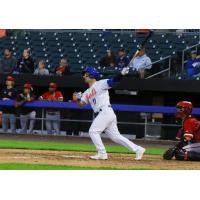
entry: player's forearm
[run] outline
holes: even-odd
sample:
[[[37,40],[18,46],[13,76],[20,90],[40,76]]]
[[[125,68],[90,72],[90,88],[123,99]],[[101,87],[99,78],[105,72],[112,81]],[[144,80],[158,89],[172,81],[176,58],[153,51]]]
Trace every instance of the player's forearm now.
[[[121,74],[121,73],[117,75],[112,78],[107,80],[107,85],[108,83],[109,87],[113,87],[114,86],[119,82],[121,81],[119,80],[121,80],[123,76]]]
[[[123,68],[121,72],[113,77],[114,78],[108,79],[107,84],[110,86],[108,87],[113,87],[114,86],[118,83],[120,82],[124,75],[125,76],[127,73],[128,75],[129,69],[130,68],[126,67],[124,68]]]

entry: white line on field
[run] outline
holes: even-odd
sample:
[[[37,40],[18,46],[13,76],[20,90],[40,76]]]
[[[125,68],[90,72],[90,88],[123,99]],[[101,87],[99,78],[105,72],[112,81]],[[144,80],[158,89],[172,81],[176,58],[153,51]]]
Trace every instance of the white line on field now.
[[[29,156],[15,156],[11,157],[7,156],[4,158],[17,159],[38,159],[43,157],[33,156],[35,157]],[[68,155],[61,155],[61,157],[66,158],[82,158],[80,159],[86,158],[86,156],[82,156]],[[58,157],[60,156],[58,155],[57,155]],[[54,157],[53,155],[52,157]]]
[[[86,158],[86,156],[82,156],[68,155],[62,155],[62,157],[67,158]]]
[[[41,157],[34,157],[20,156],[14,156],[16,157],[11,157],[9,158],[20,159],[36,159]],[[6,158],[8,158],[7,156]]]

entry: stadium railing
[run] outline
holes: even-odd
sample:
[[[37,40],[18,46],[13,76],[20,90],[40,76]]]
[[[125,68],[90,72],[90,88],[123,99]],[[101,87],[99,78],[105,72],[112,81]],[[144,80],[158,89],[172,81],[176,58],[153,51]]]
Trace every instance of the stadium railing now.
[[[160,62],[168,60],[168,64],[167,68],[159,71],[153,74],[146,77],[145,79],[148,79],[153,78],[159,75],[166,73],[168,73],[168,78],[170,78],[171,70],[171,60],[172,56],[170,55],[171,56],[167,56],[163,58],[162,58],[159,60],[152,63],[152,67],[154,64],[160,63]]]
[[[27,107],[31,107],[38,108],[42,109],[42,117],[40,118],[36,118],[36,120],[41,120],[41,133],[42,135],[44,131],[45,113],[45,109],[48,108],[69,109],[78,109],[91,110],[91,107],[88,105],[84,107],[79,107],[76,103],[66,102],[58,102],[38,101],[34,101],[32,102],[28,102],[23,105],[23,106]],[[144,113],[157,113],[170,114],[174,114],[176,110],[176,108],[175,107],[163,106],[156,106],[136,105],[129,105],[117,104],[113,104],[112,106],[115,111],[135,112]],[[148,122],[148,115],[144,115],[144,122],[140,123],[141,122],[118,122],[119,124],[128,125],[140,125],[144,126],[144,136],[148,138],[147,127],[148,126],[157,126],[174,127],[178,127],[178,125],[174,124],[161,124],[153,123]],[[0,106],[9,106],[13,107],[15,105],[15,101],[11,100],[5,100],[7,101],[0,100]],[[62,119],[59,121],[70,122],[76,122],[87,123],[92,122],[92,118],[91,120],[86,120],[66,119]],[[193,110],[193,114],[196,115],[200,115],[200,108],[194,108]]]

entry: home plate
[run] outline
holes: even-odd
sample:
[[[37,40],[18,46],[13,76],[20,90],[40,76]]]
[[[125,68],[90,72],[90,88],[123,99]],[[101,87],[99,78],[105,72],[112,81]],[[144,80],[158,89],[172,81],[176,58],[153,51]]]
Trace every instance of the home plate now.
[[[69,155],[62,155],[62,157],[67,158],[87,158],[85,156],[81,156]]]

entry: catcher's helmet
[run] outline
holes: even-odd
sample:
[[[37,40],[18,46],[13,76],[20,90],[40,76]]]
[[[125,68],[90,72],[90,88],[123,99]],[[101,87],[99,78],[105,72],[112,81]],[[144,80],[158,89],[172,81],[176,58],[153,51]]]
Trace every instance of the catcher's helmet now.
[[[91,67],[86,67],[82,72],[82,74],[88,73],[90,78],[92,78],[98,80],[100,78],[100,74],[95,68]]]
[[[182,118],[182,117],[190,115],[192,111],[193,106],[191,102],[187,101],[181,101],[177,103],[176,107],[177,109],[176,118]]]

